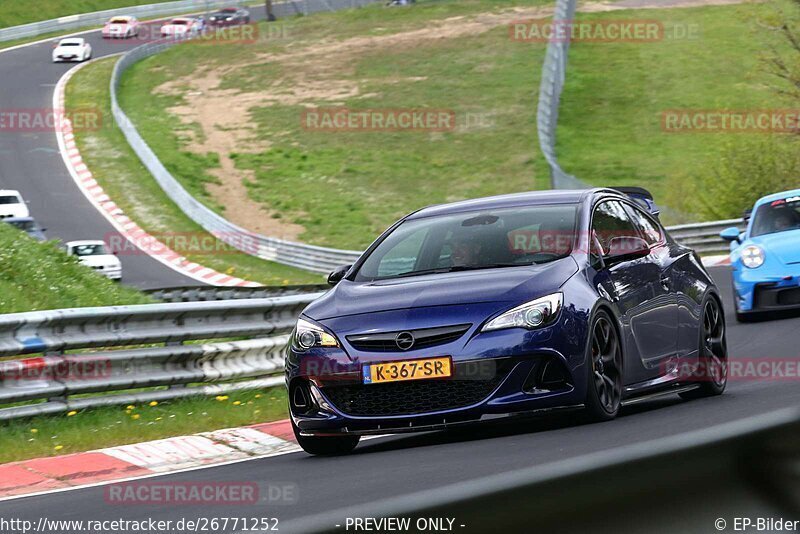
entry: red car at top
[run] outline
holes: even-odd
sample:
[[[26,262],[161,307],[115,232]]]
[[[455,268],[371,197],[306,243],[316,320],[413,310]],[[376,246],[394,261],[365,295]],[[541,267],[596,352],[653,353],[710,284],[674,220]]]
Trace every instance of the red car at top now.
[[[102,38],[122,38],[124,39],[133,37],[139,35],[140,23],[136,17],[130,16],[114,16],[105,25],[102,30]]]

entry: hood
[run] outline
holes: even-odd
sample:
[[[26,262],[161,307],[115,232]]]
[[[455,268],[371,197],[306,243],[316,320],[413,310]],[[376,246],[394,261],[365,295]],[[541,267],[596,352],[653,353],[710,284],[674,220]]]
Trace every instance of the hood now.
[[[120,260],[116,256],[108,254],[110,255],[96,255],[79,257],[79,261],[83,264],[92,267],[97,267],[120,266]]]
[[[492,269],[428,275],[373,282],[354,282],[343,280],[332,290],[309,306],[303,313],[311,318],[319,320],[388,311],[432,307],[488,303],[503,303],[508,304],[521,303],[556,291],[579,270],[576,263],[570,256],[547,264],[512,268]]]
[[[793,230],[759,236],[750,239],[749,241],[762,247],[765,251],[768,259],[772,255],[779,261],[784,264],[795,264],[800,263],[800,229]]]

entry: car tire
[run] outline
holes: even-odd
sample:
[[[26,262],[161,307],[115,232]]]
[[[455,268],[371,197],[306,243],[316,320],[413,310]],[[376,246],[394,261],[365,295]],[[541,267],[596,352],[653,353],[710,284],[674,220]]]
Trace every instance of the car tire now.
[[[678,394],[682,398],[688,400],[720,395],[724,392],[727,384],[727,366],[728,358],[726,336],[726,328],[723,310],[717,299],[709,295],[703,305],[703,314],[700,327],[699,339],[699,348],[703,373],[698,388]],[[714,374],[709,376],[709,371]]]
[[[299,430],[293,421],[292,426],[297,442],[306,453],[319,456],[336,456],[348,454],[354,450],[360,440],[360,436],[305,436],[301,435]]]
[[[617,327],[613,318],[603,310],[599,310],[594,316],[590,324],[586,361],[587,373],[587,390],[584,414],[590,422],[608,421],[616,417],[621,406],[622,394],[622,347]]]

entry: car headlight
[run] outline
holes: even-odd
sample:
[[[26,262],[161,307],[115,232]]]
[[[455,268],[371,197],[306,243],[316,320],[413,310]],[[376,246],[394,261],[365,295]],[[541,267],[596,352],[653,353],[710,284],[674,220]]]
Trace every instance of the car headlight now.
[[[765,255],[763,249],[755,245],[749,245],[741,252],[742,263],[748,268],[754,269],[760,267],[765,262]]]
[[[491,320],[482,328],[483,332],[509,328],[520,328],[533,329],[547,326],[555,322],[563,303],[563,293],[555,293],[550,295],[534,300],[512,309]]]
[[[340,346],[335,336],[320,325],[301,318],[298,320],[292,340],[292,347],[298,351],[305,351],[313,348],[322,347],[338,347]]]

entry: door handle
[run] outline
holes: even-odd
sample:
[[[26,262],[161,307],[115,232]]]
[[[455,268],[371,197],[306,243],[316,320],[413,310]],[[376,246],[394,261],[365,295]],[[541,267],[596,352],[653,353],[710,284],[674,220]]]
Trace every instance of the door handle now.
[[[669,290],[670,289],[671,281],[670,277],[666,276],[661,276],[660,281],[662,286],[665,290]]]

